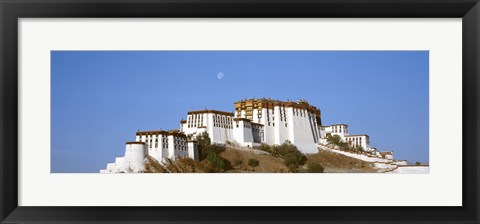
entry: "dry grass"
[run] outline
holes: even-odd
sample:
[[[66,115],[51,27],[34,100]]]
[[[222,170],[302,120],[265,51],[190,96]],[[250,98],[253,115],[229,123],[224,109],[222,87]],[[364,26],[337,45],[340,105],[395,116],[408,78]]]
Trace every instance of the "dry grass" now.
[[[373,172],[377,172],[377,170],[373,168],[374,164],[360,160],[343,155],[322,150],[318,153],[314,154],[309,154],[305,157],[307,157],[307,163],[312,162],[319,163],[325,168],[324,173],[356,173],[360,172],[364,173]]]
[[[147,173],[168,173],[168,172],[164,166],[159,163],[159,162],[152,158],[153,157],[148,156],[146,159],[145,167],[144,172]]]
[[[284,164],[283,159],[275,157],[270,154],[260,154],[250,151],[228,148],[224,151],[218,154],[226,160],[227,166],[224,172],[231,173],[283,173],[289,170]],[[363,173],[378,172],[373,167],[373,163],[366,162],[353,158],[339,154],[322,150],[318,153],[314,154],[306,154],[307,160],[304,166],[299,166],[299,172],[305,172],[308,163],[318,163],[322,165],[325,173]],[[200,173],[207,172],[212,165],[206,160],[198,162],[188,158],[177,159],[176,161],[169,161],[164,166],[151,157],[147,157],[145,168],[145,173]],[[259,161],[258,166],[252,167],[248,165],[248,159],[254,159]]]
[[[201,173],[205,171],[205,168],[209,166],[208,161],[197,162],[189,158],[181,158],[174,161],[168,160],[165,165],[160,164],[157,160],[154,159],[149,156],[146,160],[145,168],[144,172],[147,173]]]
[[[218,154],[225,159],[230,162],[232,168],[226,171],[235,173],[242,172],[270,173],[287,172],[288,168],[283,164],[283,160],[279,158],[274,157],[269,154],[258,154],[250,151],[238,150],[227,148],[225,151]],[[252,158],[258,160],[259,162],[258,166],[252,168],[248,164],[248,160]]]

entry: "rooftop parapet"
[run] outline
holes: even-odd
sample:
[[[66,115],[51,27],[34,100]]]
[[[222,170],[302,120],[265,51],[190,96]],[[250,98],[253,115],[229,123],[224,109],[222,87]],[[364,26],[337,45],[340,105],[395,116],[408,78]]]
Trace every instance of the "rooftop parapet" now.
[[[260,99],[245,99],[234,103],[236,108],[247,107],[248,105],[248,107],[252,106],[254,108],[264,108],[273,109],[274,106],[292,107],[293,108],[300,109],[304,109],[310,112],[320,116],[321,112],[320,111],[317,107],[310,105],[306,100],[290,101],[271,100],[271,99],[262,98]]]
[[[149,131],[138,131],[136,132],[136,136],[143,135],[167,135],[167,136],[171,135],[173,136],[186,138],[186,135],[178,130],[171,130],[167,131],[161,130],[151,130]]]
[[[234,114],[229,112],[222,111],[216,110],[197,110],[193,111],[190,111],[188,112],[189,116],[191,114],[203,114],[207,113],[208,115],[208,113],[217,114],[228,116],[234,116]]]

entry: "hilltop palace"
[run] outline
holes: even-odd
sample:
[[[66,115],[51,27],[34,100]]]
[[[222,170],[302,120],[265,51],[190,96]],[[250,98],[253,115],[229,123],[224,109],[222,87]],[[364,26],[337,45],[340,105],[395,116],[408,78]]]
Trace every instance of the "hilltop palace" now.
[[[221,144],[232,142],[244,147],[254,148],[263,143],[271,145],[278,145],[288,141],[295,145],[302,153],[317,153],[320,145],[327,144],[327,135],[339,135],[342,141],[347,142],[353,146],[360,146],[366,151],[374,152],[380,155],[378,151],[370,146],[369,136],[365,134],[350,135],[346,124],[336,124],[328,126],[322,126],[320,110],[303,100],[295,102],[272,100],[263,98],[243,100],[234,103],[236,112],[232,113],[215,110],[200,110],[188,112],[187,120],[180,120],[180,129],[171,131],[137,131],[135,141],[126,143],[125,157],[116,157],[116,162],[107,164],[107,169],[101,170],[102,173],[137,172],[142,171],[145,159],[148,155],[159,161],[164,161],[168,159],[174,160],[177,158],[188,157],[198,161],[198,154],[197,145],[193,138],[203,132],[208,133],[212,143]],[[382,157],[392,157],[392,153],[388,153]]]

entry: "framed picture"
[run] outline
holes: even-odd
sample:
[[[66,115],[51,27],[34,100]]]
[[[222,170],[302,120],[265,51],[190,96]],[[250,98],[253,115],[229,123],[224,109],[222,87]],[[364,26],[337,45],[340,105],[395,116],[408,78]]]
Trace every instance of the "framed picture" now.
[[[1,223],[118,223],[170,223],[219,222],[257,223],[272,222],[358,223],[381,222],[399,223],[428,222],[479,223],[478,147],[479,1],[335,1],[166,1],[39,1],[2,1],[1,146]]]

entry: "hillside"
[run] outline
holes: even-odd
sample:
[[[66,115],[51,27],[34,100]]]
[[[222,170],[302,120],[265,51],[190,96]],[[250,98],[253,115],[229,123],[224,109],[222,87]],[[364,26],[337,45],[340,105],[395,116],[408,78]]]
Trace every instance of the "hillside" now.
[[[313,163],[322,165],[325,173],[359,173],[378,172],[373,168],[373,164],[339,154],[322,150],[315,154],[309,154],[304,157],[304,161],[294,169],[290,168],[285,165],[285,159],[281,156],[275,153],[252,149],[240,148],[228,146],[218,151],[217,155],[223,162],[222,168],[217,168],[207,159],[197,162],[187,158],[179,159],[175,161],[169,161],[165,164],[161,164],[153,158],[148,157],[146,161],[145,172],[150,173],[194,173],[213,172],[236,173],[274,173],[297,172],[312,172],[308,165]]]
[[[325,168],[324,172],[327,173],[360,173],[358,172],[365,173],[374,173],[378,172],[374,167],[373,163],[367,162],[343,155],[323,150],[322,149],[319,153],[307,155],[307,161],[319,163]]]
[[[225,171],[232,173],[250,172],[263,173],[279,173],[288,172],[288,167],[286,166],[281,158],[272,156],[270,153],[263,152],[259,152],[255,150],[242,150],[231,148],[227,148],[227,149],[219,154],[219,155],[230,163],[232,169]],[[258,165],[254,167],[249,166],[249,159],[254,159],[258,161]]]

